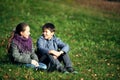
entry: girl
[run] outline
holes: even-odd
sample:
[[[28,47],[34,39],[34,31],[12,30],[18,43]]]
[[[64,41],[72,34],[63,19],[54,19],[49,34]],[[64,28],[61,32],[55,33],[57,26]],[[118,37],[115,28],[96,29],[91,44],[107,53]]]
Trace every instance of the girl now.
[[[41,70],[42,68],[43,70],[47,69],[47,66],[45,64],[41,63],[38,62],[38,58],[34,51],[33,45],[32,44],[32,40],[30,36],[30,28],[28,24],[24,23],[19,23],[21,24],[18,24],[16,28],[12,37],[11,37],[9,45],[11,46],[9,46],[9,50],[8,52],[10,53],[10,57],[13,62],[18,63],[23,63],[25,66],[39,69]]]

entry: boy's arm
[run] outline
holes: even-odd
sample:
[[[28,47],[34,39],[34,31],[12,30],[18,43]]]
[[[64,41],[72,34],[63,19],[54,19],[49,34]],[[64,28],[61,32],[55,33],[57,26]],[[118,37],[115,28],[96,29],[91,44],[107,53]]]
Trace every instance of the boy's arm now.
[[[39,38],[37,41],[37,49],[40,53],[45,54],[49,53],[49,50],[45,48],[44,41],[43,40]]]
[[[51,55],[58,57],[65,52],[61,51],[59,51],[61,52],[53,50],[49,50],[49,54],[53,54]]]
[[[62,52],[67,53],[69,52],[69,45],[64,43],[61,39],[57,38],[56,41],[57,44],[60,49],[61,53],[64,53]]]

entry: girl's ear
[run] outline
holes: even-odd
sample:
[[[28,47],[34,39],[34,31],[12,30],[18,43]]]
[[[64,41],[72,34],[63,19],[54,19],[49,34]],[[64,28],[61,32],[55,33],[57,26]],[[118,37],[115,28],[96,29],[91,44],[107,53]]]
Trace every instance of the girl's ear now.
[[[23,32],[21,30],[20,35],[23,35]]]

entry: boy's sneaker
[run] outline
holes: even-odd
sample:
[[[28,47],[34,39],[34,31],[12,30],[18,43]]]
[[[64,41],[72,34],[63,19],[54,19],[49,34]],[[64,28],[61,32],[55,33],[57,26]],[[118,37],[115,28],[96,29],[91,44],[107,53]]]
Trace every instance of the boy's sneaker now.
[[[66,69],[62,67],[61,67],[57,70],[60,72],[67,74],[70,72],[66,71]]]
[[[77,74],[78,72],[73,69],[72,67],[70,67],[66,68],[67,71],[71,73]]]

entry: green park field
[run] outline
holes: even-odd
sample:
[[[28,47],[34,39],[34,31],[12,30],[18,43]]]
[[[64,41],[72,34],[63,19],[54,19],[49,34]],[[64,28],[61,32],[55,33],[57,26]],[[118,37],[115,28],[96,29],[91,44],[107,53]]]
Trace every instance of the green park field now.
[[[114,2],[105,0],[101,0],[95,1],[97,0],[0,0],[0,80],[119,80],[120,78],[120,8],[120,2]],[[29,24],[31,29],[31,36],[33,40],[34,46],[36,49],[36,42],[39,37],[42,33],[41,30],[41,26],[46,23],[49,22],[55,24],[56,28],[56,36],[61,38],[65,43],[69,44],[70,48],[70,50],[69,54],[72,61],[74,67],[78,72],[78,74],[64,74],[56,71],[54,72],[49,73],[46,71],[33,71],[35,70],[29,68],[23,67],[13,64],[9,61],[8,55],[6,50],[6,46],[8,42],[8,39],[12,31],[16,26],[16,25],[21,22],[25,22]]]

